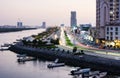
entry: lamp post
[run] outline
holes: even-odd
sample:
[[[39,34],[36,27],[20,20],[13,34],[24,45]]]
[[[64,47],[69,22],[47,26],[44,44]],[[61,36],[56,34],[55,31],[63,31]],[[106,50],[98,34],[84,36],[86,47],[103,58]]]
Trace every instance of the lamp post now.
[[[76,46],[76,40],[75,29],[77,28],[74,28],[73,31],[73,45]]]

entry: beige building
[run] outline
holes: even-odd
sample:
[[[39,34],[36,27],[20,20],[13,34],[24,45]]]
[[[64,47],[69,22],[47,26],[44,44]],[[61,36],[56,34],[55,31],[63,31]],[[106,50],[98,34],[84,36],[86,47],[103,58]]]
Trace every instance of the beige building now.
[[[120,40],[120,31],[119,33],[120,29],[120,0],[96,0],[96,24],[97,34],[96,38],[102,41],[103,40],[108,41],[113,43],[115,40]]]

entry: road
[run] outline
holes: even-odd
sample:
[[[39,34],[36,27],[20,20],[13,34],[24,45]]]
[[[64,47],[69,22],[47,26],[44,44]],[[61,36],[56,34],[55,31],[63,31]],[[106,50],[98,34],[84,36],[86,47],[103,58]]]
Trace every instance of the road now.
[[[115,53],[110,50],[102,50],[93,48],[89,50],[84,50],[85,54],[95,56],[104,57],[102,58],[107,58],[111,59],[120,60],[120,53],[117,52]],[[61,41],[60,45],[57,46],[62,49],[69,50],[72,52],[73,47],[68,46],[64,43],[67,43],[65,42],[64,29],[65,28],[61,27],[61,32],[60,43]],[[83,45],[75,39],[76,41],[76,43],[75,41],[76,45],[80,44],[78,45],[89,49],[91,47]],[[69,34],[71,33],[68,33],[69,37],[71,41],[71,43],[74,39],[72,39],[76,37],[72,37],[74,36]],[[80,50],[80,49],[79,48],[79,50]]]

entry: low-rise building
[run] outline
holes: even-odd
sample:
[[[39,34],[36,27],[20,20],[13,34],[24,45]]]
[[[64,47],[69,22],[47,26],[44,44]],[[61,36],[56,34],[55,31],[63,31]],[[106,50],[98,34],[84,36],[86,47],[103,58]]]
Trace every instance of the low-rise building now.
[[[110,26],[106,26],[105,31],[106,36],[105,34],[105,40],[107,40],[105,44],[107,46],[116,47],[116,48],[120,47],[120,26],[115,26],[117,25],[113,26],[114,25]]]
[[[83,31],[88,31],[90,27],[91,29],[92,25],[90,24],[80,24],[80,29]]]

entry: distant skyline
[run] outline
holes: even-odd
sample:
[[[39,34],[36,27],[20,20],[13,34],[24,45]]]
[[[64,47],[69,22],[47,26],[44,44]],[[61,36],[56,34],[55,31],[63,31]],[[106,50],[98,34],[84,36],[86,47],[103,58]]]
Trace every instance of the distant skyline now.
[[[0,0],[0,25],[16,25],[18,20],[20,19],[23,23],[23,25],[41,25],[42,22],[45,21],[47,25],[52,26],[50,25],[56,26],[54,25],[59,25],[64,23],[66,25],[70,25],[70,17],[71,11],[76,11],[77,18],[77,22],[78,26],[80,24],[90,23],[95,26],[96,22],[96,0]]]

